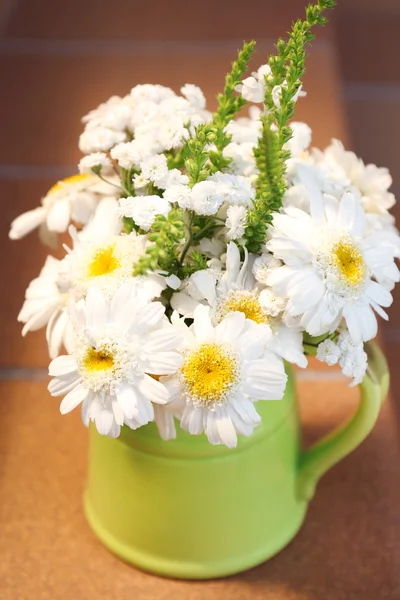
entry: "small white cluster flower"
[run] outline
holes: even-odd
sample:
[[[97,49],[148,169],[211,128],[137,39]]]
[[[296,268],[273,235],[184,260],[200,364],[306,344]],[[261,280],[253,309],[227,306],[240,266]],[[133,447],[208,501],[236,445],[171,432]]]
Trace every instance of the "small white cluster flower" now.
[[[362,382],[368,367],[368,357],[365,351],[362,343],[356,344],[352,339],[348,331],[344,329],[340,334],[336,343],[330,339],[325,340],[319,344],[316,355],[317,359],[328,364],[330,366],[334,365],[338,363],[340,366],[343,374],[347,377],[352,378],[351,386],[355,386]]]
[[[228,229],[227,234],[227,238],[231,240],[237,240],[243,237],[245,232],[245,228],[247,223],[247,209],[243,206],[229,206],[227,213],[226,226]]]
[[[171,206],[167,199],[155,195],[147,196],[121,198],[119,201],[119,213],[124,216],[132,218],[139,227],[145,231],[149,230],[153,224],[157,215],[167,216],[170,210]]]
[[[329,365],[338,364],[353,386],[363,381],[369,362],[363,345],[377,335],[377,314],[386,320],[395,284],[400,280],[396,259],[400,258],[400,236],[389,210],[396,200],[389,190],[392,181],[388,170],[364,163],[335,140],[323,152],[310,147],[312,135],[307,123],[291,122],[292,136],[281,149],[291,153],[278,180],[282,195],[282,207],[269,215],[266,201],[273,188],[264,190],[260,136],[266,124],[279,131],[278,115],[288,82],[273,86],[274,76],[265,64],[235,88],[247,102],[264,103],[267,85],[271,84],[269,107],[250,106],[249,114],[219,125],[214,117],[211,127],[197,127],[211,120],[202,90],[193,84],[183,85],[179,94],[162,85],[137,85],[124,97],[114,96],[83,117],[84,129],[78,144],[85,155],[78,164],[80,174],[57,183],[44,197],[40,206],[14,219],[9,236],[16,240],[38,226],[42,240],[54,244],[58,235],[69,231],[73,242],[62,261],[49,256],[41,272],[29,285],[18,319],[23,323],[23,334],[45,327],[50,357],[51,395],[64,397],[59,410],[65,414],[81,404],[84,424],[94,422],[100,434],[117,437],[123,425],[135,429],[155,420],[163,440],[177,436],[176,425],[194,435],[205,434],[210,443],[236,447],[238,435],[250,436],[260,420],[260,401],[282,399],[286,384],[285,361],[306,368],[308,353],[317,346],[317,358]],[[304,95],[299,81],[293,102]]]
[[[102,171],[108,170],[112,167],[112,163],[109,157],[103,152],[95,152],[83,157],[80,161],[78,166],[80,174],[92,174],[94,170]]]

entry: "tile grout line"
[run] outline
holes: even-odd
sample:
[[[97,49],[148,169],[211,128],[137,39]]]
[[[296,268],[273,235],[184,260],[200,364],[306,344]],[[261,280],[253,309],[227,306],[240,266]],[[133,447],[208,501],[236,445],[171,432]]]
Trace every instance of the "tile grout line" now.
[[[0,367],[0,381],[41,381],[48,378],[48,370],[44,368],[5,367]],[[346,379],[341,372],[335,371],[319,371],[311,369],[307,369],[309,370],[297,371],[295,376],[297,380],[310,382],[315,381],[345,381]]]
[[[66,40],[46,39],[42,40],[29,38],[2,38],[0,42],[0,55],[13,55],[24,54],[35,55],[76,56],[112,54],[150,54],[154,55],[165,54],[178,54],[182,52],[193,54],[215,54],[215,52],[230,52],[235,51],[242,46],[243,40],[224,40],[220,41],[198,40],[164,40],[145,40],[141,41],[127,40]],[[327,39],[318,39],[313,44],[313,49],[319,51],[337,51],[332,41]],[[265,38],[257,41],[257,48],[262,51],[266,49],[270,50],[277,38]]]

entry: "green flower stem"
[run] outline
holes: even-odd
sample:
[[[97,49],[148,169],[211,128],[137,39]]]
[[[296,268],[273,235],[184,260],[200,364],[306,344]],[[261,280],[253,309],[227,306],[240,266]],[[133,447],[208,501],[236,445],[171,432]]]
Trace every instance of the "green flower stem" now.
[[[265,101],[266,112],[261,118],[262,132],[254,153],[259,174],[256,183],[256,202],[248,217],[248,226],[245,233],[246,246],[250,252],[259,253],[264,242],[267,228],[272,221],[272,214],[280,210],[286,187],[285,173],[287,161],[290,157],[290,152],[284,148],[293,133],[287,122],[294,116],[295,106],[294,97],[298,93],[305,68],[305,47],[314,37],[311,28],[316,25],[324,25],[327,20],[322,14],[324,10],[335,7],[335,0],[318,0],[317,4],[307,6],[305,20],[300,19],[295,22],[287,42],[280,38],[276,44],[277,54],[270,57],[268,63],[272,73],[265,76]],[[280,86],[279,107],[274,102],[273,93],[275,86]]]

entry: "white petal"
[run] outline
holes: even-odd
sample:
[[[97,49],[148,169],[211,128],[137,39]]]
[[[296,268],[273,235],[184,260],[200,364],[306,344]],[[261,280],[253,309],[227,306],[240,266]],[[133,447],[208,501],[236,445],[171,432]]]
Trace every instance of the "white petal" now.
[[[381,306],[388,307],[392,304],[393,299],[391,293],[387,290],[381,285],[373,281],[369,281],[365,289],[365,292],[368,298]]]
[[[211,323],[210,308],[201,305],[196,308],[194,315],[194,323],[193,325],[196,338],[200,343],[203,343],[214,340],[215,336],[214,328]]]
[[[124,423],[124,413],[121,407],[118,402],[115,399],[112,403],[112,408],[115,421],[121,427]]]
[[[47,215],[46,223],[49,230],[54,232],[61,233],[66,232],[70,221],[71,212],[71,208],[69,200],[65,199],[56,201],[50,209]]]
[[[49,374],[51,377],[55,377],[72,373],[77,372],[77,366],[75,358],[73,356],[65,355],[56,357],[50,364],[49,367]]]
[[[156,352],[149,356],[149,357],[146,361],[146,372],[150,374],[157,375],[166,375],[175,373],[179,368],[182,365],[183,359],[182,355],[176,352],[171,351],[169,352]]]
[[[108,435],[112,427],[114,421],[114,417],[113,413],[111,409],[101,408],[96,413],[95,419],[96,427],[98,431],[101,435]]]
[[[211,272],[204,270],[198,271],[192,275],[191,279],[197,287],[200,292],[212,307],[216,302],[216,278]]]
[[[226,317],[219,323],[215,329],[215,338],[216,342],[221,343],[221,342],[230,343],[236,340],[242,333],[246,320],[244,313],[240,312],[231,312],[233,313],[228,313]]]
[[[146,343],[145,347],[147,352],[162,352],[171,350],[175,349],[180,341],[181,337],[176,328],[170,327],[165,327],[165,328],[151,332],[146,336]]]
[[[88,329],[101,329],[107,324],[108,314],[108,304],[104,294],[97,286],[90,286],[86,296],[86,322]]]
[[[172,414],[168,411],[167,407],[159,405],[154,405],[154,419],[159,432],[161,438],[166,441],[176,438],[176,430],[174,418]]]
[[[237,445],[237,437],[235,429],[231,420],[227,413],[225,407],[216,411],[215,421],[218,432],[222,442],[225,445],[229,448],[235,448]]]
[[[65,414],[70,412],[77,406],[87,397],[88,391],[83,385],[79,384],[65,396],[60,405],[60,410],[61,414]]]
[[[171,301],[171,307],[175,310],[180,314],[186,317],[192,318],[194,311],[199,304],[199,302],[188,295],[182,292],[178,292],[172,296]]]
[[[158,381],[154,379],[148,375],[144,375],[141,379],[138,378],[135,383],[137,384],[138,389],[143,396],[152,402],[160,404],[165,404],[169,399],[169,393],[166,387]]]
[[[352,338],[355,343],[360,343],[374,338],[377,333],[377,320],[370,306],[366,305],[353,304],[351,305],[347,305],[343,311],[343,315]]]
[[[79,384],[81,380],[81,376],[77,373],[71,373],[71,374],[58,378],[58,377],[50,381],[48,385],[48,390],[52,396],[61,396],[66,394]]]
[[[125,382],[119,385],[116,391],[116,395],[118,403],[123,411],[127,419],[131,419],[137,416],[138,412],[138,399],[133,386]]]
[[[45,208],[41,207],[37,208],[22,214],[12,221],[11,225],[11,229],[9,235],[10,239],[14,240],[19,239],[23,237],[37,227],[44,221],[47,212]]]
[[[160,302],[151,302],[150,304],[144,307],[139,310],[135,321],[130,330],[138,332],[146,332],[151,329],[157,326],[160,322],[165,314],[165,310],[163,306]]]
[[[59,354],[60,350],[63,340],[65,332],[68,326],[69,316],[65,309],[60,312],[54,313],[48,323],[46,331],[46,338],[48,345],[50,358],[55,358]]]

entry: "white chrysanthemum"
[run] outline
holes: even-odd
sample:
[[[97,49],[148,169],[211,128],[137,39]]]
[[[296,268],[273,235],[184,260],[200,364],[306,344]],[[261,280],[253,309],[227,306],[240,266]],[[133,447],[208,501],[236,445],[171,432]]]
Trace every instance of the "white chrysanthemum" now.
[[[226,133],[231,136],[232,142],[240,144],[245,142],[249,142],[256,145],[261,134],[262,126],[260,118],[261,112],[259,108],[255,106],[249,106],[249,118],[243,117],[230,121],[225,129]]]
[[[140,84],[131,89],[130,94],[131,98],[135,103],[139,104],[145,104],[150,102],[158,104],[167,99],[175,96],[174,91],[170,88],[157,84]]]
[[[347,178],[349,183],[358,189],[362,196],[363,207],[366,212],[379,213],[384,213],[395,205],[395,197],[388,190],[392,184],[392,179],[387,168],[380,168],[373,164],[364,165],[366,164],[352,152],[345,150],[342,143],[337,140],[333,140],[331,145],[326,148],[321,158],[327,167],[338,174],[337,177]]]
[[[198,109],[203,110],[206,105],[206,100],[204,94],[201,89],[201,88],[193,84],[185,84],[180,90],[183,96],[188,100],[190,104]]]
[[[145,253],[146,237],[137,235],[133,232],[129,235],[108,235],[91,239],[82,239],[71,229],[74,245],[64,261],[65,271],[63,275],[64,279],[70,282],[76,298],[84,297],[89,286],[97,286],[110,298],[124,282],[134,281],[138,289],[140,288],[149,301],[159,296],[165,285],[164,278],[154,273],[144,276],[133,277],[132,275],[136,262]]]
[[[247,222],[247,209],[243,206],[228,206],[227,213],[226,226],[228,230],[226,234],[229,240],[235,240],[240,239],[244,235]]]
[[[272,254],[268,253],[263,253],[254,260],[252,268],[252,272],[257,282],[262,284],[267,285],[267,282],[270,270],[279,266],[282,264],[281,261],[277,260]]]
[[[25,324],[21,333],[24,337],[28,331],[35,331],[47,325],[46,336],[50,358],[55,358],[59,353],[62,345],[69,351],[71,347],[71,340],[72,330],[67,309],[68,297],[68,288],[63,286],[60,280],[60,261],[49,255],[39,275],[30,283],[26,291],[24,303],[17,320]]]
[[[149,230],[153,224],[157,215],[167,216],[170,210],[171,206],[167,199],[154,195],[149,196],[131,197],[119,199],[119,213],[124,216],[131,217],[139,227],[145,231]]]
[[[231,312],[242,312],[247,319],[255,323],[267,326],[270,332],[270,340],[271,350],[290,362],[295,363],[304,368],[307,364],[307,360],[304,354],[302,342],[302,333],[296,329],[290,329],[279,319],[274,318],[279,314],[276,306],[271,300],[271,290],[256,285],[249,263],[249,257],[245,248],[245,261],[241,267],[239,250],[234,242],[230,242],[227,249],[226,268],[222,274],[210,269],[198,271],[192,275],[184,288],[173,296],[171,300],[171,306],[178,312],[186,317],[192,317],[196,308],[200,304],[206,304],[212,308],[211,316],[215,325]],[[272,308],[274,315],[269,312]]]
[[[113,187],[103,183],[94,175],[81,174],[70,177],[59,182],[53,186],[42,200],[42,206],[22,214],[12,222],[9,235],[11,239],[20,239],[39,226],[39,233],[42,240],[49,245],[53,246],[57,239],[57,234],[66,232],[71,221],[84,225],[88,222],[92,215],[102,194],[110,194],[114,192]]]
[[[248,177],[254,177],[257,173],[256,163],[253,150],[254,148],[254,144],[250,142],[239,143],[231,142],[223,149],[223,156],[232,159],[228,167],[229,171],[236,175],[242,175]]]
[[[341,355],[339,347],[330,339],[326,339],[318,345],[316,357],[319,361],[324,362],[330,366],[337,364]]]
[[[271,271],[267,280],[276,295],[288,299],[286,310],[290,316],[299,318],[301,326],[311,335],[318,336],[335,330],[341,319],[345,319],[350,333],[356,344],[371,339],[377,334],[377,323],[373,308],[386,319],[386,313],[380,308],[389,306],[392,301],[391,293],[370,277],[378,268],[393,264],[393,250],[383,245],[373,246],[365,235],[365,214],[357,197],[350,193],[345,193],[340,201],[328,196],[322,197],[318,189],[310,189],[311,215],[295,208],[287,208],[283,214],[275,214],[272,228],[268,231],[271,238],[266,247],[285,264]]]
[[[109,150],[115,145],[125,141],[126,139],[126,133],[123,131],[117,131],[101,126],[86,128],[79,138],[79,148],[83,154],[90,154],[96,152],[101,152]]]
[[[285,144],[285,148],[291,151],[291,157],[299,157],[304,156],[304,152],[308,149],[311,143],[312,135],[312,131],[310,127],[305,123],[301,122],[292,122],[290,126],[293,132],[292,138]]]
[[[223,194],[219,191],[216,183],[208,180],[209,181],[202,181],[194,185],[191,191],[193,209],[196,214],[203,215],[213,215],[217,213],[224,200]]]
[[[88,128],[101,127],[122,132],[130,125],[131,110],[127,103],[121,98],[117,96],[112,96],[107,102],[100,104],[98,108],[91,111],[82,118],[82,122],[86,124]]]
[[[127,170],[131,169],[133,167],[139,168],[140,163],[148,157],[153,155],[154,153],[152,146],[147,141],[135,139],[129,142],[120,143],[113,147],[110,153],[112,158],[118,162],[119,166]]]
[[[171,203],[177,203],[180,208],[192,210],[193,208],[193,202],[192,189],[188,185],[184,185],[176,184],[168,187],[165,191],[163,197]]]
[[[243,206],[251,208],[256,194],[255,189],[247,177],[217,172],[207,180],[215,182],[217,191],[224,196],[225,201],[230,205]]]
[[[66,414],[82,403],[82,418],[85,425],[94,422],[100,434],[117,437],[123,424],[135,429],[154,419],[153,404],[166,404],[170,396],[164,385],[157,380],[159,376],[174,373],[182,363],[182,357],[175,350],[180,340],[174,328],[165,321],[164,306],[158,302],[147,304],[142,302],[141,294],[130,284],[120,287],[109,303],[98,288],[90,288],[85,301],[81,301],[71,308],[71,316],[77,333],[74,351],[71,355],[58,357],[49,365],[49,374],[54,378],[49,385],[49,391],[54,396],[65,396],[60,406],[61,413]]]
[[[208,308],[200,306],[195,310],[193,327],[189,329],[181,320],[179,330],[184,335],[183,354],[184,359],[180,370],[174,375],[162,379],[171,394],[171,405],[176,413],[181,414],[181,427],[196,436],[204,432],[211,444],[224,444],[230,448],[237,446],[237,434],[249,436],[260,419],[253,402],[261,400],[281,400],[285,389],[287,378],[284,370],[283,361],[265,349],[270,336],[269,329],[246,320],[244,315],[236,312],[228,315],[218,325],[213,326]]]
[[[142,172],[142,176],[158,185],[159,182],[163,182],[165,179],[168,173],[167,158],[163,155],[156,155],[145,158],[141,163],[140,166]]]
[[[349,385],[354,386],[362,382],[368,367],[368,356],[364,350],[363,343],[354,343],[348,331],[344,328],[341,332],[336,343],[328,339],[319,344],[317,351],[316,358],[321,361],[326,363],[330,366],[339,363],[343,374],[347,377],[353,378]]]
[[[101,171],[110,169],[112,166],[112,162],[106,154],[102,152],[96,152],[83,157],[80,161],[78,165],[79,171],[82,174],[92,174],[94,169],[95,170]]]

